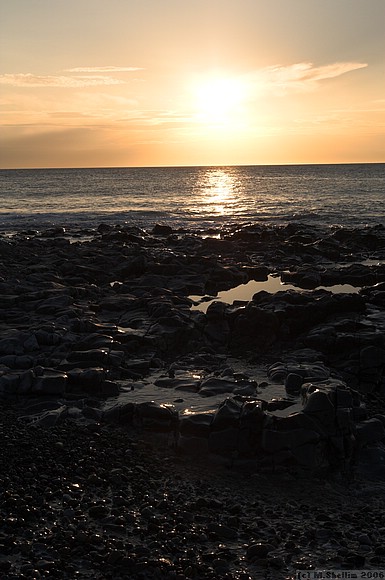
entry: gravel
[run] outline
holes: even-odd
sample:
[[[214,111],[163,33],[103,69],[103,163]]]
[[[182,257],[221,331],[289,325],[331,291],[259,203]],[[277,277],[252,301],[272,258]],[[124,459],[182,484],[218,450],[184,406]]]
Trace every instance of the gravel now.
[[[232,470],[214,462],[207,462],[176,454],[164,437],[97,424],[83,425],[71,420],[50,428],[25,424],[15,406],[3,405],[0,409],[0,430],[2,444],[0,486],[0,577],[4,580],[31,578],[140,580],[173,579],[278,579],[295,577],[295,570],[316,568],[333,569],[380,569],[384,566],[385,504],[385,487],[382,481],[303,478],[285,472],[265,473]]]

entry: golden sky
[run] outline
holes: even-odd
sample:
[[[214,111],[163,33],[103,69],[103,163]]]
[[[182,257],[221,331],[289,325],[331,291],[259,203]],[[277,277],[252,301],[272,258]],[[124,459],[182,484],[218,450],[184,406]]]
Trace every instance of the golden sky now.
[[[0,167],[57,167],[209,165],[372,162],[385,162],[384,0],[0,0]]]

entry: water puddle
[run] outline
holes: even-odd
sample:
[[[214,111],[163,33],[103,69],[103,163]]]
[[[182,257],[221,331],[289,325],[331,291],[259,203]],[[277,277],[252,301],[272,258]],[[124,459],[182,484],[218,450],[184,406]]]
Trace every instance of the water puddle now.
[[[151,401],[164,405],[172,405],[182,415],[200,412],[214,412],[226,398],[236,396],[232,391],[214,394],[206,397],[198,392],[159,386],[155,384],[158,379],[165,376],[164,372],[160,370],[153,373],[141,381],[122,381],[119,395],[106,400],[104,408],[108,409],[113,407],[117,404],[134,403],[141,403]],[[284,399],[293,401],[293,407],[288,407],[288,410],[276,412],[280,414],[289,413],[289,409],[296,410],[295,403],[299,404],[298,398],[287,394],[283,381],[278,383],[270,380],[267,374],[267,366],[263,364],[255,364],[229,357],[228,363],[235,373],[242,373],[251,381],[255,381],[257,386],[255,394],[250,396],[250,400],[263,400],[267,402],[273,399]],[[195,376],[195,371],[184,370],[177,373],[176,378],[190,378]]]
[[[190,295],[189,298],[193,301],[192,310],[198,310],[202,312],[207,312],[208,305],[215,301],[220,301],[231,305],[235,301],[250,301],[256,292],[265,291],[273,294],[280,291],[293,290],[300,292],[306,291],[305,290],[291,284],[283,283],[278,276],[269,275],[267,281],[256,281],[252,280],[246,283],[229,290],[218,292],[217,297]],[[322,289],[334,293],[358,293],[360,289],[349,284],[339,284],[327,287],[323,286],[316,287],[316,290]]]
[[[385,259],[367,258],[367,259],[357,262],[359,265],[368,266],[377,266],[379,267],[384,265],[385,263]],[[349,264],[341,264],[341,267],[343,267],[347,268],[351,266],[350,262]]]

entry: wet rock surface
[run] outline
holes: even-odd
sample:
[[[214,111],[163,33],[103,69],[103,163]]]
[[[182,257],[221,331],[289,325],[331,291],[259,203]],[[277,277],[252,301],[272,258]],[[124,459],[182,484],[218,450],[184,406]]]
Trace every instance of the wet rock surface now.
[[[313,228],[303,224],[275,227],[254,224],[210,233],[177,231],[160,223],[149,232],[134,227],[101,225],[96,231],[68,233],[59,227],[45,232],[24,232],[0,238],[0,400],[5,454],[1,506],[3,520],[1,570],[3,578],[219,578],[290,577],[295,570],[315,567],[376,568],[380,567],[385,470],[385,230],[382,226],[354,230]],[[272,274],[299,288],[271,293],[263,291],[235,303],[211,302],[206,312],[193,308],[192,294],[211,300],[217,293],[254,280],[266,280]],[[326,288],[350,283],[359,292],[341,294]],[[142,395],[148,391],[159,394],[156,401]]]

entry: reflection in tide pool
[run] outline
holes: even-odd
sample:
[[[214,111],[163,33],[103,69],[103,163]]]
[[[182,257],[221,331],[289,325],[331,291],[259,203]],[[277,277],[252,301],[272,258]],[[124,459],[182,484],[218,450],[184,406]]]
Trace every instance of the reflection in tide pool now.
[[[245,284],[242,284],[232,289],[219,292],[215,298],[192,295],[188,297],[194,302],[192,310],[206,311],[210,303],[214,301],[220,301],[231,305],[235,301],[250,301],[255,293],[262,291],[262,290],[271,293],[288,290],[294,290],[299,292],[304,291],[300,288],[290,284],[282,283],[280,278],[270,275],[266,281],[256,281],[252,280]],[[334,293],[358,293],[359,289],[348,284],[341,284],[328,287],[320,286],[316,289],[322,289]]]

